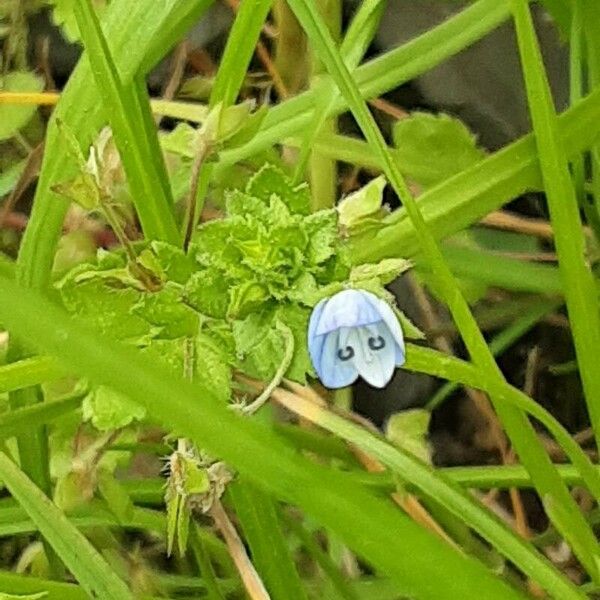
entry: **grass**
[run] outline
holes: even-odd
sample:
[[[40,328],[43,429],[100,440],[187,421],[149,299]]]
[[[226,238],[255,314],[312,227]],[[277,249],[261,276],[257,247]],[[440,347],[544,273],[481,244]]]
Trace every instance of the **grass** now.
[[[565,304],[587,408],[596,435],[600,378],[596,365],[599,345],[598,287],[587,250],[594,233],[593,208],[586,204],[586,163],[591,165],[592,193],[598,178],[594,150],[600,122],[600,92],[595,90],[598,53],[584,16],[594,10],[586,0],[577,0],[571,23],[571,107],[558,117],[552,103],[528,3],[524,0],[478,0],[445,22],[400,47],[367,62],[361,62],[381,18],[383,4],[377,0],[362,2],[340,43],[334,38],[341,19],[339,3],[326,18],[315,0],[288,0],[307,38],[319,73],[307,90],[268,107],[234,142],[216,142],[193,173],[196,210],[186,217],[193,225],[223,178],[233,178],[238,167],[253,168],[266,151],[279,160],[279,147],[297,148],[296,162],[290,166],[296,184],[307,175],[312,182],[312,207],[329,209],[340,163],[384,174],[403,205],[373,226],[353,231],[343,243],[352,265],[410,257],[446,306],[468,356],[467,361],[432,349],[408,343],[405,369],[445,379],[448,382],[429,401],[430,411],[463,385],[488,396],[519,464],[444,469],[429,465],[341,410],[325,407],[309,388],[287,383],[272,391],[272,399],[300,419],[292,424],[280,425],[275,410],[263,408],[255,417],[245,416],[225,405],[214,382],[223,377],[222,365],[208,362],[210,346],[198,357],[186,354],[178,375],[147,353],[95,330],[57,304],[52,267],[69,203],[55,188],[81,168],[63,136],[65,129],[85,155],[104,124],[111,126],[142,237],[176,248],[185,246],[171,173],[162,148],[166,131],[157,130],[152,113],[203,124],[210,109],[232,107],[245,92],[257,43],[274,2],[241,0],[213,81],[207,108],[192,102],[150,100],[143,78],[211,5],[210,1],[113,0],[100,20],[90,0],[75,0],[73,11],[86,52],[63,91],[44,134],[47,144],[30,218],[15,264],[0,254],[0,322],[11,334],[8,364],[0,366],[0,392],[9,392],[10,408],[0,416],[0,478],[15,502],[0,501],[0,537],[39,533],[46,543],[47,578],[17,577],[0,570],[0,592],[47,592],[49,597],[144,598],[191,588],[212,599],[236,597],[255,580],[253,598],[309,598],[316,590],[336,598],[526,598],[539,587],[556,599],[588,598],[588,589],[600,583],[598,546],[592,517],[570,493],[579,484],[596,503],[600,497],[598,467],[554,415],[506,380],[495,359],[549,314]],[[395,149],[388,145],[365,102],[435,67],[510,18],[513,18],[534,132],[415,196]],[[116,466],[136,452],[158,459],[172,440],[142,439],[154,429],[197,451],[203,477],[209,477],[212,458],[222,461],[236,475],[222,498],[224,513],[183,522],[165,500],[161,480],[123,481],[115,475]],[[498,252],[446,240],[530,189],[545,192],[558,266],[530,262]],[[553,535],[565,540],[579,561],[581,581],[589,588],[577,586],[539,547],[497,516],[468,490],[525,487],[535,490],[550,521]],[[508,295],[537,294],[530,309],[488,341],[464,293],[463,278]],[[101,384],[117,394],[117,416],[125,397],[146,411],[144,427],[125,422],[98,433],[88,448],[80,414],[93,414],[92,400],[87,389],[66,385],[79,378],[93,388]],[[163,552],[168,530],[188,533],[186,556],[176,556],[162,574],[145,552],[128,551],[124,530],[158,537]],[[115,267],[111,276],[121,288],[126,277],[142,273],[143,293],[152,299],[158,271],[147,256],[132,244],[128,264],[121,271]],[[80,453],[77,462],[61,469],[56,437],[48,438],[48,430],[68,436]],[[532,423],[541,424],[570,464],[555,465]],[[365,140],[336,133],[336,117],[348,109]],[[225,543],[206,525],[206,518],[223,533],[228,514],[245,543],[237,547],[224,535]],[[234,393],[250,394],[247,380],[235,381]],[[225,253],[236,240],[220,240],[214,253]],[[65,567],[76,579],[77,585],[60,582]],[[194,374],[194,361],[206,359],[202,373]],[[167,326],[177,326],[176,312],[168,313]],[[593,232],[585,232],[580,207]],[[187,487],[176,488],[187,502]],[[490,562],[499,561],[501,569],[490,569]],[[122,309],[123,323],[132,313]]]

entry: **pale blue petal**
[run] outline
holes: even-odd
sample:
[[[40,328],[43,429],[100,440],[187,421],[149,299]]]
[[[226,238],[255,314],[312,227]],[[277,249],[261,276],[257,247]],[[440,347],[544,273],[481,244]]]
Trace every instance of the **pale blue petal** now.
[[[405,361],[405,346],[403,333],[398,320],[391,307],[385,301],[371,293],[363,291],[366,300],[370,303],[373,308],[376,308],[381,318],[387,327],[390,334],[394,337],[396,347],[395,362],[395,366],[402,366]]]
[[[345,387],[353,383],[358,378],[358,372],[352,361],[341,361],[338,356],[338,351],[340,348],[340,331],[334,331],[323,336],[316,336],[324,338],[321,354],[316,361],[313,358],[313,363],[320,379],[324,386],[333,389]]]
[[[325,298],[318,303],[313,309],[310,316],[307,335],[309,340],[317,334],[317,329],[324,309],[329,299]]]
[[[348,343],[354,347],[355,355],[353,359],[354,365],[362,378],[373,387],[380,388],[385,387],[392,377],[395,368],[396,344],[385,323],[381,322],[374,325],[354,328],[350,334]],[[369,338],[379,338],[380,336],[385,344],[381,349],[373,350],[368,343]]]
[[[379,322],[382,318],[377,307],[367,301],[364,296],[364,292],[350,289],[340,292],[329,298],[319,316],[318,324],[315,333],[319,335],[325,334],[343,327],[353,327],[366,325]]]

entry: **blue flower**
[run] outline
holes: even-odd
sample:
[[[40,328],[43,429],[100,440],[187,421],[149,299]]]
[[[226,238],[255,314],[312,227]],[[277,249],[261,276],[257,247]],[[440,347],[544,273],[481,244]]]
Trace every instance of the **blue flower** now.
[[[396,367],[405,363],[405,352],[403,335],[398,321],[391,308],[386,302],[368,291],[348,289],[336,294],[319,302],[314,308],[309,321],[308,334],[308,346],[312,362],[321,381],[326,387],[334,389],[348,386],[356,380],[359,375],[373,387],[382,388],[389,382]]]

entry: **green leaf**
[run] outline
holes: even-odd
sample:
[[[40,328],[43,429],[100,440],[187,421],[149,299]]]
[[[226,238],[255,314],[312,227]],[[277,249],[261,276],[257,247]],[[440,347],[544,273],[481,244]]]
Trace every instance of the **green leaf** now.
[[[29,122],[37,110],[36,104],[0,104],[0,141],[9,139]],[[11,92],[28,92],[37,93],[43,90],[44,84],[43,79],[30,72],[22,71],[15,71],[4,74],[0,80],[1,86],[0,91]]]
[[[283,172],[276,167],[271,165],[265,165],[249,182],[246,192],[250,195],[263,200],[267,204],[273,194],[280,197],[292,213],[307,215],[310,213],[310,194],[307,184],[301,184],[297,186],[292,185],[291,181],[285,176]]]
[[[383,191],[387,184],[385,177],[379,176],[358,190],[353,192],[341,200],[337,207],[340,225],[348,229],[358,226],[366,219],[371,218],[380,213],[383,201]]]
[[[427,440],[431,415],[429,411],[421,409],[411,409],[391,415],[386,424],[385,431],[386,438],[394,445],[412,454],[424,462],[431,463],[431,449]]]
[[[394,280],[403,273],[412,268],[413,264],[411,261],[400,258],[382,259],[379,263],[372,264],[368,263],[353,267],[350,272],[350,281],[360,287],[360,282],[364,280],[374,279],[378,279],[382,285],[386,285]]]
[[[470,167],[485,157],[485,152],[477,146],[475,137],[460,120],[442,113],[436,115],[418,112],[396,122],[393,131],[394,143],[397,149],[397,160],[405,175],[425,188],[429,188]]]
[[[100,469],[98,475],[98,489],[110,509],[121,523],[126,523],[131,520],[134,512],[134,505],[129,495],[126,490],[113,474],[105,469]]]
[[[103,385],[94,388],[84,400],[82,405],[83,413],[83,419],[91,422],[94,427],[100,431],[109,431],[122,428],[130,424],[136,420],[142,420],[146,415],[145,409],[131,400],[127,397]]]
[[[201,380],[204,386],[210,390],[216,398],[224,403],[229,401],[231,393],[231,381],[232,373],[229,365],[231,358],[227,348],[220,344],[209,334],[200,332],[194,337],[195,351],[195,379]]]
[[[162,268],[166,279],[182,285],[185,284],[197,268],[193,258],[186,254],[179,248],[164,242],[157,241],[153,241],[150,246]]]
[[[294,340],[294,351],[292,360],[286,373],[286,377],[295,381],[302,383],[306,383],[306,373],[314,377],[315,374],[308,351],[308,343],[307,339],[308,323],[310,312],[309,310],[298,305],[286,303],[278,307],[277,314],[277,318],[291,330]]]
[[[23,159],[8,166],[0,172],[0,198],[1,198],[10,193],[16,186],[27,164],[27,159]],[[1,109],[0,111],[0,117],[1,115]]]
[[[139,316],[158,329],[154,334],[157,337],[170,339],[193,335],[197,332],[199,323],[199,314],[188,306],[182,303],[182,289],[179,285],[167,282],[163,288],[156,292],[144,293],[131,309],[131,314]]]
[[[206,268],[195,273],[191,276],[184,289],[184,297],[186,302],[201,314],[215,318],[225,318],[229,304],[229,296],[231,288],[231,282],[220,271],[215,268]]]
[[[233,332],[237,357],[240,363],[240,368],[246,373],[252,377],[267,381],[272,379],[281,363],[285,350],[282,338],[275,326],[272,311],[254,312],[243,320],[233,321]]]
[[[302,225],[305,231],[309,241],[307,252],[307,257],[310,265],[320,265],[333,256],[336,250],[336,246],[339,239],[337,214],[335,209],[317,211],[310,215],[303,220]]]
[[[4,453],[0,453],[0,477],[16,500],[20,504],[84,589],[90,596],[110,600],[133,600],[133,596],[127,586],[110,568],[102,557],[66,517],[18,468]]]
[[[54,273],[60,275],[82,263],[93,261],[95,258],[97,246],[93,237],[90,233],[83,230],[74,230],[63,235],[59,241],[55,257],[53,268]]]
[[[65,307],[73,314],[82,316],[91,324],[107,334],[119,339],[139,338],[150,333],[151,327],[147,321],[131,312],[143,296],[141,292],[127,285],[135,281],[124,267],[103,270],[100,266],[82,265],[69,272],[57,285]]]

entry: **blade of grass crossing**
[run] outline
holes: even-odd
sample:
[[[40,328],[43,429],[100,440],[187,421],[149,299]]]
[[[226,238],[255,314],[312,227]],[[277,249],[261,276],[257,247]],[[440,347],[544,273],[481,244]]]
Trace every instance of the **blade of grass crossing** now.
[[[66,150],[56,125],[57,120],[62,121],[72,131],[83,148],[89,145],[106,120],[102,106],[98,99],[99,92],[87,60],[82,60],[71,76],[49,123],[46,135],[46,148],[31,215],[19,252],[17,279],[27,285],[41,290],[48,286],[55,251],[68,203],[63,197],[52,192],[52,186],[75,174],[74,160]],[[178,37],[182,36],[190,22],[198,18],[212,4],[212,0],[195,0],[188,2],[173,0],[158,3],[154,0],[137,0],[134,4],[127,0],[113,0],[108,7],[103,20],[103,30],[110,41],[114,60],[124,84],[128,84],[143,66],[143,72],[154,65],[143,63],[150,54],[157,61]]]
[[[49,283],[54,254],[68,202],[51,191],[53,185],[74,174],[73,159],[66,150],[55,124],[59,118],[73,131],[84,148],[104,123],[97,90],[87,63],[83,60],[71,77],[49,124],[46,141],[46,151],[31,215],[19,252],[16,273],[18,281],[38,289],[45,289]],[[157,6],[154,0],[141,0],[133,5],[127,0],[114,0],[107,9],[105,24],[114,48],[118,50],[119,66],[125,78],[130,78],[138,69],[144,54],[152,44],[160,44],[175,33],[176,26],[186,25],[182,15],[197,15],[208,6],[209,2],[192,2],[175,9],[172,2]],[[43,432],[19,438],[19,452],[27,464],[26,471],[43,489],[49,486],[44,436]],[[11,406],[18,407],[36,403],[41,397],[35,390],[24,390],[10,395]],[[9,357],[11,361],[27,355],[15,342],[11,342]],[[176,11],[181,18],[173,24],[168,19]]]
[[[586,262],[585,240],[576,195],[571,178],[566,157],[561,145],[557,130],[556,117],[541,54],[528,4],[523,0],[512,0],[519,50],[542,173],[554,235],[560,270],[579,368],[591,422],[596,436],[596,441],[600,445],[600,372],[597,360],[600,347],[600,318],[594,277]]]
[[[77,0],[74,5],[74,12],[96,83],[103,96],[106,113],[113,130],[113,134],[127,177],[128,183],[144,233],[148,239],[156,239],[175,244],[180,240],[172,209],[173,203],[155,128],[147,126],[147,116],[150,112],[149,99],[143,97],[140,86],[133,83],[123,84],[96,15],[89,0]]]
[[[212,108],[220,102],[226,107],[235,103],[245,78],[246,74],[263,26],[272,4],[272,0],[245,0],[240,3],[235,20],[229,33],[211,93],[209,104]]]
[[[532,328],[547,314],[559,305],[556,303],[543,303],[532,308],[531,310],[502,331],[493,338],[490,343],[490,350],[496,356],[501,354]],[[426,406],[427,410],[432,411],[448,398],[460,385],[456,382],[449,382],[441,387],[429,401]]]
[[[368,98],[384,93],[436,66],[483,37],[511,15],[507,0],[480,0],[438,26],[409,42],[357,68],[354,73],[362,95]],[[266,116],[259,132],[250,142],[238,148],[222,152],[220,168],[226,168],[232,164],[241,161],[310,126],[315,103],[315,91],[308,91],[273,107]],[[333,114],[343,112],[348,108],[342,97],[338,97]]]
[[[421,213],[386,145],[383,137],[361,96],[359,89],[347,69],[316,9],[312,0],[289,0],[289,4],[346,100],[365,137],[380,159],[383,170],[398,195],[401,199],[414,226],[424,254],[428,260],[450,311],[455,321],[471,357],[494,391],[505,385],[504,379],[470,310],[433,236],[429,231]],[[551,462],[525,415],[512,405],[506,405],[492,395],[491,399],[504,427],[521,460],[529,470],[541,495],[551,494],[555,505],[560,505],[561,531],[566,535],[575,535],[586,542],[577,547],[591,548],[596,544],[595,537]],[[587,553],[580,553],[579,558],[589,571],[591,576],[600,578],[595,558]]]
[[[244,478],[238,478],[228,489],[228,494],[242,528],[246,540],[250,548],[252,561],[273,600],[286,600],[290,599],[307,600],[307,595],[297,571],[293,558],[290,553],[288,543],[283,533],[275,500]]]
[[[385,465],[422,492],[434,502],[441,505],[457,517],[468,522],[470,526],[492,544],[495,549],[511,560],[526,574],[552,593],[572,595],[577,593],[571,583],[556,570],[547,559],[536,552],[532,545],[513,533],[505,523],[484,508],[456,484],[437,473],[429,466],[421,462],[410,454],[401,451],[384,440],[374,436],[362,427],[303,398],[280,390],[276,399],[289,409],[356,446],[368,454],[377,458]]]
[[[20,504],[79,582],[85,591],[94,597],[110,600],[133,600],[133,596],[124,582],[120,579],[88,541],[69,521],[65,516],[27,477],[4,453],[0,452],[0,477],[16,500]]]
[[[111,387],[146,407],[154,420],[177,435],[189,438],[212,455],[220,457],[241,474],[280,498],[300,507],[325,526],[337,532],[344,542],[377,569],[390,577],[398,587],[399,593],[418,598],[436,600],[445,595],[476,600],[483,595],[490,600],[510,600],[523,597],[480,563],[439,543],[438,538],[413,522],[390,503],[339,472],[317,464],[301,455],[268,427],[231,411],[208,393],[199,391],[197,385],[178,379],[133,349],[95,334],[37,293],[23,288],[8,279],[0,277],[0,317],[14,334],[35,343],[37,348],[57,357],[72,370]],[[580,596],[566,593],[563,598],[575,598]],[[26,317],[31,314],[39,315],[35,320]],[[198,402],[199,392],[203,402]]]

